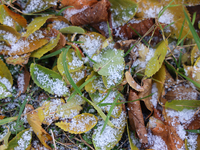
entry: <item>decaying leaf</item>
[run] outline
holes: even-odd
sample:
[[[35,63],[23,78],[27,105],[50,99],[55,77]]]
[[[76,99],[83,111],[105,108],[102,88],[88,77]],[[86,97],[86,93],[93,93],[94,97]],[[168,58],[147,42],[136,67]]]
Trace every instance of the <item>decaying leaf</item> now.
[[[133,78],[130,72],[128,71],[126,71],[125,76],[128,83],[131,87],[137,91],[141,92],[144,91],[144,88],[137,83],[136,82]]]
[[[29,85],[30,78],[30,74],[26,68],[25,68],[23,73],[19,74],[17,81],[18,86],[19,90],[20,95],[21,93],[25,93]]]
[[[108,19],[108,10],[110,6],[110,4],[108,0],[102,0],[100,1],[99,1],[95,4],[91,6],[90,6],[83,11],[72,16],[70,19],[73,25],[80,25],[91,24],[98,23],[103,21],[107,21]]]
[[[32,128],[34,132],[37,136],[42,144],[47,148],[51,149],[51,147],[49,147],[46,143],[47,141],[51,141],[52,139],[52,137],[42,128],[40,120],[38,115],[37,112],[33,111],[35,112],[33,112],[29,114],[27,114],[27,120],[29,124]]]
[[[139,138],[142,144],[143,143],[148,143],[148,141],[147,136],[144,135],[147,135],[147,131],[145,127],[143,116],[140,104],[140,101],[136,101],[134,102],[129,102],[128,104],[129,112],[128,110],[129,121],[130,129],[133,130],[135,129]],[[140,98],[138,96],[131,88],[130,90],[128,100],[128,101],[132,101]]]
[[[83,114],[78,115],[74,117],[70,123],[65,122],[61,122],[55,123],[56,125],[65,131],[67,131],[71,133],[76,134],[84,133],[92,129],[97,123],[97,117],[95,115],[87,113],[83,113]]]
[[[13,56],[6,58],[6,62],[7,64],[18,65],[18,64],[22,66],[28,63],[29,58],[31,54],[32,53],[27,53],[22,55],[21,55],[17,57],[15,56]]]

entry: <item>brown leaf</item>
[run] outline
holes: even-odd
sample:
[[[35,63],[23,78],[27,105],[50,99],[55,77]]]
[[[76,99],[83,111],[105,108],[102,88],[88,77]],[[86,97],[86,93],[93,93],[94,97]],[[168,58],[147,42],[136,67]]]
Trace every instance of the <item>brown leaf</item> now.
[[[192,130],[196,130],[200,128],[200,113],[199,112],[192,117],[194,118],[191,118],[192,120],[187,126],[185,129]]]
[[[142,143],[147,144],[145,143],[149,143],[148,142],[147,136],[144,135],[147,135],[147,131],[145,127],[143,116],[140,104],[140,101],[136,101],[134,102],[129,102],[128,105],[129,112],[128,110],[129,122],[130,128],[131,130],[136,129],[137,134],[141,142]],[[134,89],[130,89],[129,98],[128,96],[128,101],[130,101],[134,100],[139,99],[138,95],[132,90]]]
[[[72,6],[76,9],[82,9],[84,7],[90,6],[98,2],[97,0],[61,0],[61,4],[65,6]]]
[[[145,35],[150,28],[155,24],[153,18],[149,18],[149,19],[142,20],[141,22],[137,23],[130,23],[126,24],[123,26],[121,26],[115,29],[114,30],[113,32],[116,37],[122,36],[123,38],[127,39],[131,39],[135,37],[138,37],[138,34],[133,30],[136,30],[141,36]],[[163,36],[159,33],[159,29],[156,29],[153,35],[154,36]],[[152,31],[155,29],[153,28],[154,29],[148,34],[146,34],[150,36],[152,35]]]
[[[65,46],[66,42],[65,36],[60,32],[58,31],[58,35],[60,33],[60,38],[58,43],[56,47],[55,47],[50,51],[52,52],[56,51],[60,49],[64,46]]]
[[[173,87],[169,88],[168,87],[168,91],[165,96],[165,99],[170,100],[195,100],[197,99],[197,91],[195,90],[190,86],[188,84],[182,83],[183,84],[174,85]]]
[[[141,91],[140,92],[144,91],[144,88],[137,83],[136,82],[133,78],[130,72],[128,71],[126,71],[125,76],[128,83],[131,87],[137,91]]]
[[[27,22],[25,18],[23,16],[12,11],[7,7],[4,5],[3,6],[4,8],[9,15],[11,17],[12,17],[13,20],[17,22],[17,23],[23,27],[26,27],[27,26]]]
[[[30,74],[26,68],[24,68],[24,72],[20,74],[19,75],[17,79],[18,89],[20,90],[19,93],[22,94],[20,93],[25,93],[27,89],[27,88],[29,85],[30,78]]]
[[[110,6],[110,4],[108,0],[102,0],[91,6],[90,6],[86,9],[85,10],[74,15],[70,18],[72,24],[77,26],[80,25],[91,24],[98,23],[103,21],[107,21],[108,19],[108,10]]]
[[[151,94],[152,84],[152,79],[146,79],[141,82],[143,82],[143,86],[142,86],[144,90],[145,91],[139,92],[138,96],[140,97],[138,98],[142,98],[147,96]],[[152,96],[149,97],[141,100],[144,101],[145,105],[149,111],[153,112],[153,106],[151,102],[150,103],[151,97]]]

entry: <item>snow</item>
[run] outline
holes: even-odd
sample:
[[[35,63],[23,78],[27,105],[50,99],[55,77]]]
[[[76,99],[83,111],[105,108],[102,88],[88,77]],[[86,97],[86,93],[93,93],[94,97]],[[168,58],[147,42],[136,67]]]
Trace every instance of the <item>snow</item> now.
[[[83,51],[90,57],[94,56],[92,55],[95,54],[98,49],[100,49],[101,46],[103,41],[102,41],[100,36],[98,36],[96,37],[95,35],[89,34],[91,35],[82,36],[81,35],[79,40],[82,39],[84,39],[84,43],[79,45],[83,48]]]
[[[79,118],[80,119],[73,118],[69,126],[69,129],[73,131],[75,130],[77,132],[83,132],[87,130],[87,126],[92,126],[96,124],[96,119],[93,115],[91,116],[83,114],[81,114],[82,118],[81,119]]]
[[[150,92],[154,93],[152,96],[152,98],[150,100],[154,107],[155,109],[157,107],[158,99],[158,90],[156,86],[158,84],[154,83],[152,86],[152,91]]]
[[[196,150],[197,148],[197,142],[198,134],[194,133],[188,132],[188,134],[186,138],[187,140],[187,145],[189,150]]]
[[[56,94],[56,95],[61,96],[67,93],[69,93],[69,89],[65,86],[65,82],[57,78],[55,79],[50,78],[49,74],[46,74],[40,70],[38,69],[40,68],[35,67],[34,70],[35,68],[34,75],[36,76],[36,80],[40,83],[43,88],[47,88],[49,89]]]
[[[0,75],[0,82],[5,85],[8,90],[11,91],[12,91],[12,86],[10,82],[7,78],[3,77],[3,79]]]
[[[70,26],[69,25],[63,21],[60,21],[56,20],[52,22],[53,26],[54,29],[59,30],[63,28]]]
[[[20,73],[17,80],[18,82],[18,91],[19,91],[23,92],[24,90],[25,81],[24,80],[24,73]]]
[[[89,7],[84,6],[86,7],[84,7],[81,9],[66,9],[66,11],[64,11],[64,17],[69,20],[70,20],[70,18],[74,15],[83,11]]]
[[[19,139],[17,143],[18,143],[18,146],[13,148],[15,149],[13,150],[19,150],[26,149],[29,145],[30,141],[32,138],[32,136],[30,132],[31,132],[30,129],[29,131],[25,131],[22,135],[20,139]]]
[[[13,27],[14,25],[13,19],[9,16],[6,16],[3,20],[3,24],[8,26]]]
[[[72,69],[73,71],[74,67],[81,67],[83,65],[83,61],[80,60],[79,57],[76,56],[74,51],[73,53],[72,51],[71,56],[72,54],[72,60],[73,61],[69,62],[68,61],[69,69]]]
[[[125,130],[116,129],[118,128],[113,128],[107,125],[106,126],[103,132],[102,133],[101,135],[101,131],[104,124],[104,121],[103,120],[98,122],[97,129],[95,129],[94,134],[95,135],[93,139],[94,143],[95,141],[96,147],[98,147],[103,150],[104,148],[105,150],[107,146],[109,148],[111,143],[117,143],[118,141],[119,140],[115,137],[119,134],[121,135],[124,131]],[[125,126],[126,114],[123,112],[122,112],[119,118],[112,118],[111,121],[116,127],[121,128]]]

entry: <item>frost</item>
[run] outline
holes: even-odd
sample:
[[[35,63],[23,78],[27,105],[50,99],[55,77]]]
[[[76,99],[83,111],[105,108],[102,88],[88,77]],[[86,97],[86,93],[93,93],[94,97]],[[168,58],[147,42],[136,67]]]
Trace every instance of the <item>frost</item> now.
[[[32,131],[25,131],[22,135],[20,139],[19,139],[17,143],[18,143],[18,146],[13,149],[15,150],[19,150],[26,149],[29,145],[30,141],[32,137],[30,132]]]

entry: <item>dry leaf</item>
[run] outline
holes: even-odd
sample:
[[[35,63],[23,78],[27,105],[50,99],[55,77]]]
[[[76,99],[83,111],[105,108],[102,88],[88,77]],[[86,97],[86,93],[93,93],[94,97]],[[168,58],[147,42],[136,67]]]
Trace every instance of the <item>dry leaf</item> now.
[[[52,139],[52,138],[41,126],[42,123],[41,123],[38,115],[37,112],[35,112],[35,111],[27,115],[27,120],[29,124],[30,125],[37,136],[42,144],[47,148],[51,149],[51,147],[49,147],[46,143],[47,141],[51,141]]]
[[[140,101],[136,101],[134,102],[129,102],[128,105],[129,112],[128,110],[129,122],[130,128],[132,131],[135,127],[138,136],[140,140],[140,142],[145,144],[149,142],[148,141],[147,136],[144,135],[147,135],[147,131],[145,127],[143,116],[140,104]],[[135,100],[140,98],[138,96],[131,88],[130,90],[128,100],[129,101]]]
[[[151,94],[152,93],[151,88],[152,90],[152,79],[146,79],[141,82],[143,82],[143,86],[142,86],[144,90],[145,91],[139,92],[138,96],[140,97],[138,98],[142,98],[147,96]],[[149,97],[141,100],[144,101],[145,105],[149,111],[151,111],[152,114],[153,110],[153,106],[150,100],[151,100],[151,96]]]
[[[136,82],[133,78],[130,72],[128,71],[126,71],[125,76],[128,83],[131,87],[137,91],[141,92],[144,91],[144,88],[138,84]]]
[[[117,27],[119,28],[114,29],[113,34],[114,32],[114,35],[118,37],[119,35],[126,39],[131,39],[135,37],[138,37],[138,34],[133,30],[136,30],[141,36],[145,35],[150,28],[155,24],[154,21],[154,19],[150,18],[148,19],[142,20],[141,22],[137,23],[130,23],[126,24],[123,26]],[[154,33],[153,36],[161,36],[160,32],[159,34],[159,29],[157,28]],[[152,31],[155,29],[153,28],[153,29],[150,33],[146,34],[150,36],[152,35]],[[117,33],[119,34],[116,34]]]
[[[103,21],[107,21],[108,19],[108,10],[110,6],[110,4],[108,0],[103,0],[93,5],[88,7],[88,8],[81,12],[74,15],[70,18],[72,24],[77,26],[81,25],[90,24],[98,23]]]
[[[17,79],[18,89],[20,90],[19,93],[22,94],[20,93],[25,93],[27,89],[27,88],[29,85],[30,78],[30,74],[26,68],[24,68],[24,72],[20,74],[19,75]]]
[[[83,7],[87,7],[92,5],[98,2],[97,0],[60,0],[62,5],[67,6],[72,6],[76,9],[82,9]]]

